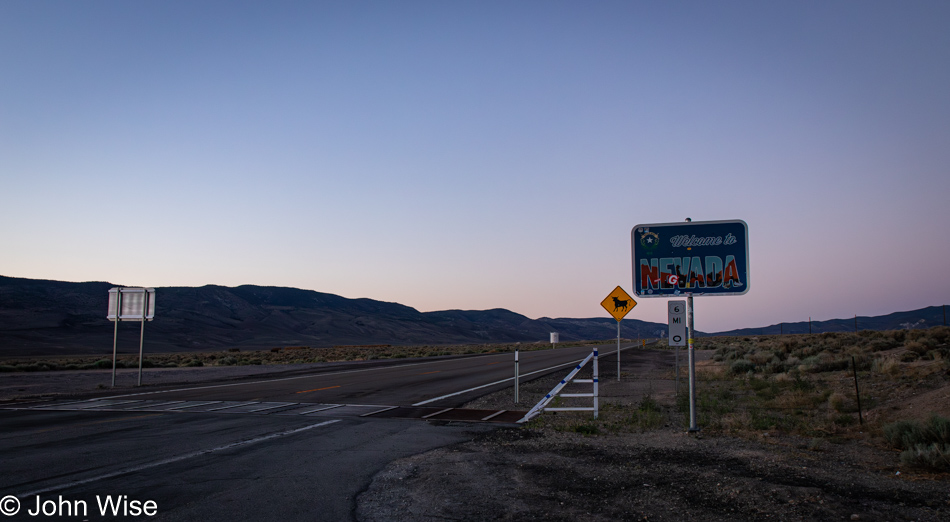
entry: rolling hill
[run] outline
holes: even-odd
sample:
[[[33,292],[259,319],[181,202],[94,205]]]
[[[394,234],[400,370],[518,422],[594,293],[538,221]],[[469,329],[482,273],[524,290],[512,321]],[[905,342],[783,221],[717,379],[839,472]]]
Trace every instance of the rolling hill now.
[[[549,332],[559,332],[562,341],[614,338],[617,324],[612,318],[580,319],[532,319],[504,309],[477,311],[452,310],[422,313],[408,306],[369,299],[350,299],[327,293],[283,287],[240,286],[232,288],[210,285],[201,287],[165,287],[156,289],[156,320],[145,325],[145,341],[148,351],[195,351],[231,348],[253,349],[299,345],[316,347],[355,344],[441,344],[548,341]],[[105,318],[108,289],[116,285],[104,282],[77,283],[5,277],[0,275],[0,355],[43,355],[111,352],[114,324]],[[655,336],[666,325],[624,319],[621,332],[624,337]],[[119,351],[138,351],[139,323],[119,324]]]

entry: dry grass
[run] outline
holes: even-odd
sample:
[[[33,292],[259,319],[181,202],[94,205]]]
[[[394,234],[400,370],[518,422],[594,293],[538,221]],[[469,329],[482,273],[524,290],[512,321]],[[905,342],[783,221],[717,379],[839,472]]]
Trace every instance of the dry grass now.
[[[946,415],[950,401],[914,401],[928,392],[950,391],[950,328],[940,326],[924,330],[872,331],[802,335],[702,338],[698,340],[698,348],[715,350],[713,358],[717,369],[697,373],[700,382],[697,400],[701,426],[708,430],[742,436],[771,431],[782,432],[816,439],[883,438],[883,428],[893,421],[905,418],[922,418],[934,413]],[[855,367],[860,390],[861,415],[854,381]],[[680,397],[679,410],[685,414],[687,410],[686,397]]]

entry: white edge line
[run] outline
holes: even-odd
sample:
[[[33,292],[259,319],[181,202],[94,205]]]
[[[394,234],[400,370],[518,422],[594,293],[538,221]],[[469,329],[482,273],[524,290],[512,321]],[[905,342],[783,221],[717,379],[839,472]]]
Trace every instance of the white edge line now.
[[[215,404],[219,404],[223,401],[210,401],[208,402],[197,402],[174,407],[173,408],[169,408],[165,411],[180,411],[184,409]]]
[[[248,410],[248,413],[251,413],[263,411],[300,404],[301,403],[278,403],[278,404],[252,410]],[[263,404],[268,404],[266,403],[260,403]]]
[[[292,411],[288,413],[295,413],[299,415],[305,415],[311,413],[319,412],[346,406],[341,404],[336,404],[334,405],[323,405],[322,407],[315,409],[299,412],[294,412]]]
[[[374,415],[388,411],[398,408],[398,406],[391,406],[382,409],[367,413],[360,415],[360,417],[366,417]]]
[[[483,421],[487,421],[491,419],[508,411],[509,410],[500,410],[488,416],[481,419]]]
[[[258,404],[261,402],[247,401],[243,401],[236,404],[234,404],[205,410],[205,412],[210,412],[239,407],[242,406],[248,406]]]
[[[456,408],[446,408],[441,410],[421,417],[421,419],[427,419],[446,413],[455,409]]]
[[[289,435],[339,422],[339,418],[291,430],[276,433],[248,440],[228,444],[210,449],[202,450],[141,465],[110,473],[29,492],[18,495],[19,498],[42,494],[52,491],[62,490],[90,483],[156,467],[219,451],[261,442],[275,438]]]

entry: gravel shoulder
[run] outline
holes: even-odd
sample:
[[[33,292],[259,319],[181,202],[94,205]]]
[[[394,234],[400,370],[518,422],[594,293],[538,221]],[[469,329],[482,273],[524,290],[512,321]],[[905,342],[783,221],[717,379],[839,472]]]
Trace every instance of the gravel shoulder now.
[[[357,519],[362,521],[497,520],[669,520],[901,520],[950,521],[950,475],[910,471],[901,466],[897,451],[885,449],[870,439],[819,441],[766,431],[744,438],[706,433],[686,434],[682,415],[674,410],[673,353],[657,350],[646,364],[622,366],[621,382],[616,382],[616,362],[601,359],[601,415],[608,417],[649,396],[666,408],[652,427],[627,433],[587,435],[578,432],[590,419],[587,413],[542,414],[543,419],[521,427],[509,427],[476,436],[470,441],[392,462],[357,499]],[[557,374],[523,384],[521,409],[528,409],[564,376]],[[475,400],[469,407],[513,407],[513,392],[504,391]],[[699,360],[708,359],[711,353],[697,352]]]

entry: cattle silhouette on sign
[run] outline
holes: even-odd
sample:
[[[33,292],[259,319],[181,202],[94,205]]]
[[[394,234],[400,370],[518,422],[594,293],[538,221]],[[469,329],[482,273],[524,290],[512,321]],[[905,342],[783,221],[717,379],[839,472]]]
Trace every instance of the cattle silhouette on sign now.
[[[628,306],[629,300],[621,300],[616,297],[612,297],[614,304],[614,311],[623,310],[627,310]]]

